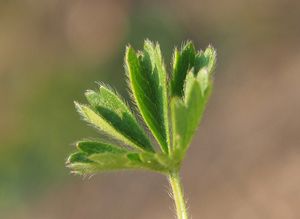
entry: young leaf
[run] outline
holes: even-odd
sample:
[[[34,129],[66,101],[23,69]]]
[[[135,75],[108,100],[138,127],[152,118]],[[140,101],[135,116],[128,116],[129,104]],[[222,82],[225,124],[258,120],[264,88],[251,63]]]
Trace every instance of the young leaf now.
[[[86,153],[81,151],[77,151],[70,155],[67,161],[67,164],[76,163],[93,163],[93,161],[92,161],[87,158],[87,154]]]
[[[199,53],[199,60],[206,60],[205,64],[200,67],[196,75],[194,73],[194,69],[191,69],[187,75],[185,81],[185,85],[183,90],[184,95],[183,99],[178,97],[173,97],[171,101],[171,109],[172,123],[173,133],[174,155],[178,160],[182,160],[196,130],[201,119],[212,88],[212,82],[211,77],[212,71],[214,67],[215,61],[215,53],[210,46],[204,53]]]
[[[124,148],[123,148],[116,146],[111,145],[103,142],[95,141],[80,141],[76,143],[76,148],[77,146],[78,150],[88,155],[99,153],[107,153],[107,152],[115,154],[124,153],[128,152],[129,151]]]
[[[106,168],[111,168],[111,170],[116,169],[126,170],[127,169],[146,169],[159,172],[166,172],[168,168],[158,161],[155,154],[151,154],[144,152],[146,153],[129,153],[121,155],[116,155],[105,153],[107,154],[94,154],[88,158],[95,162],[99,165],[105,165]],[[101,171],[101,169],[98,170]]]
[[[125,60],[127,73],[128,72],[131,89],[140,112],[147,125],[160,145],[163,152],[168,154],[169,137],[168,114],[167,89],[167,76],[161,54],[160,48],[158,44],[155,45],[146,39],[143,52],[138,55],[136,53],[132,47],[127,47]]]
[[[174,154],[180,153],[180,157],[179,160],[181,160],[195,132],[202,117],[209,94],[209,90],[202,96],[201,88],[199,82],[193,77],[190,82],[189,94],[185,100],[180,99],[177,97],[173,98],[171,102],[172,122],[174,134],[173,138],[174,146]]]
[[[79,152],[72,154],[68,160],[68,167],[72,169],[76,173],[83,175],[88,174],[93,174],[99,172],[111,171],[118,170],[143,169],[159,172],[163,173],[168,171],[167,167],[159,160],[155,154],[146,152],[144,153],[128,152],[123,153],[115,153],[109,152],[88,154],[83,152]]]
[[[172,96],[176,96],[181,97],[183,96],[183,91],[184,81],[189,70],[194,66],[195,60],[195,55],[196,53],[195,48],[192,42],[189,41],[185,44],[184,44],[180,52],[178,52],[177,48],[175,49],[173,57],[173,71],[171,83],[171,92]]]
[[[97,171],[98,165],[96,162],[92,161],[89,157],[94,154],[102,154],[106,153],[113,154],[125,154],[129,152],[127,149],[105,143],[104,142],[94,141],[86,140],[88,141],[80,141],[76,143],[76,148],[77,146],[78,151],[70,155],[70,156],[67,161],[68,167],[72,168],[75,173],[83,174],[92,173],[96,171]]]
[[[80,141],[76,144],[77,151],[69,156],[67,165],[76,174],[92,174],[105,171],[139,169],[155,171],[167,175],[172,189],[178,218],[188,218],[179,175],[180,166],[204,112],[212,87],[212,74],[216,60],[216,51],[210,46],[204,51],[196,51],[192,42],[186,42],[180,51],[175,48],[173,59],[173,71],[171,81],[167,84],[167,76],[159,45],[146,40],[142,51],[137,53],[129,46],[126,50],[125,64],[132,93],[139,111],[146,124],[161,147],[162,153],[155,153],[152,144],[132,113],[127,106],[115,92],[104,86],[100,86],[99,91],[87,91],[86,96],[90,106],[75,103],[77,109],[84,119],[105,133],[134,148],[125,148],[99,141]],[[169,123],[172,123],[172,147],[170,144]],[[168,116],[170,106],[170,119]],[[170,91],[170,97],[167,96]]]
[[[137,149],[141,150],[146,149],[141,146],[142,145],[137,145],[133,140],[132,142],[132,138],[125,134],[124,134],[123,130],[120,131],[119,127],[115,127],[111,121],[104,117],[103,117],[89,107],[85,105],[80,104],[76,102],[75,101],[75,105],[77,109],[77,110],[82,116],[85,120],[100,130],[118,140],[124,143]],[[147,150],[149,150],[150,151],[151,150],[147,148]]]
[[[90,104],[96,113],[101,116],[104,120],[108,121],[112,127],[128,140],[134,144],[134,146],[144,150],[153,152],[154,150],[151,143],[149,139],[143,130],[140,126],[137,121],[128,107],[121,99],[117,94],[105,86],[101,85],[98,92],[93,91],[89,90],[85,94]]]
[[[67,160],[66,164],[68,168],[72,169],[72,172],[76,174],[83,175],[88,173],[92,173],[97,170],[95,170],[95,166],[94,166],[96,163],[88,159],[86,153],[81,151],[77,151],[69,156]]]
[[[197,74],[201,68],[206,68],[209,73],[213,72],[215,67],[216,59],[216,52],[212,46],[208,46],[208,47],[204,52],[202,51],[197,52],[196,56],[195,57],[195,61],[194,72]]]

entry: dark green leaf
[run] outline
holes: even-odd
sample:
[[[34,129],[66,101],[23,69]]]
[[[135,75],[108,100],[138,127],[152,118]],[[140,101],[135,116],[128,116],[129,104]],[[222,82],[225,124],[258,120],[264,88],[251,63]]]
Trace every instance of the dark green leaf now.
[[[183,158],[202,117],[212,88],[212,74],[216,60],[216,51],[210,46],[204,51],[196,51],[192,42],[187,42],[180,51],[174,50],[173,71],[171,81],[167,84],[167,76],[159,45],[146,40],[142,51],[137,53],[129,46],[126,51],[125,63],[131,90],[138,109],[146,124],[161,147],[163,153],[155,153],[151,142],[124,101],[113,91],[101,84],[99,91],[87,91],[86,96],[91,106],[83,105],[76,103],[76,107],[84,119],[105,133],[133,148],[131,150],[100,141],[78,141],[77,146],[78,151],[70,155],[67,164],[76,174],[92,174],[105,171],[140,169],[149,170],[168,174],[179,169]],[[169,124],[172,123],[172,147],[170,147]],[[168,117],[169,103],[171,112],[170,122]],[[170,100],[168,100],[168,89],[170,89]]]
[[[173,57],[173,71],[171,83],[171,92],[172,96],[176,96],[181,97],[183,96],[183,89],[184,83],[186,76],[190,69],[194,67],[195,62],[195,58],[196,52],[194,46],[192,42],[188,41],[182,48],[180,52],[178,52],[177,48],[175,49]]]
[[[132,138],[128,138],[128,136],[123,133],[116,127],[108,120],[97,113],[87,106],[86,105],[82,105],[78,103],[75,103],[78,111],[82,116],[85,120],[94,126],[108,135],[124,143],[137,149],[143,149],[142,146],[138,145],[134,142],[133,143]]]
[[[121,99],[117,94],[105,86],[101,85],[98,92],[90,91],[86,91],[86,96],[88,100],[95,112],[99,115],[112,126],[112,128],[118,132],[127,139],[132,142],[134,146],[144,150],[153,152],[154,150],[147,136],[143,130],[140,126],[130,110],[126,104]]]
[[[78,141],[76,145],[78,149],[88,155],[94,154],[97,153],[105,153],[107,152],[116,154],[129,152],[124,148],[120,148],[122,147],[115,146],[105,143],[97,141]]]
[[[67,162],[68,163],[93,163],[92,161],[87,158],[87,154],[83,152],[76,152],[72,154],[71,154],[68,159]]]
[[[204,52],[202,51],[197,52],[196,56],[195,57],[195,62],[194,71],[196,75],[200,69],[205,68],[206,68],[209,73],[213,72],[215,67],[216,59],[216,52],[212,46],[208,46],[208,47]]]
[[[164,153],[168,153],[169,137],[168,114],[167,89],[167,76],[161,54],[160,49],[158,44],[155,45],[149,41],[145,41],[143,52],[137,55],[133,48],[128,47],[126,53],[126,67],[129,77],[131,89],[140,112],[147,125],[159,143]]]

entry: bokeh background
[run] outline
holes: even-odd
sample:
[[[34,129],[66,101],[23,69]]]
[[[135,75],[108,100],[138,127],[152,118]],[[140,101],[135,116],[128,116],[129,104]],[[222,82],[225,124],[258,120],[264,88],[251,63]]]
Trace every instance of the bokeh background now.
[[[67,1],[53,0],[36,1],[32,0],[0,0],[0,209],[0,219],[80,219],[84,218],[93,219],[174,219],[173,203],[168,194],[168,184],[164,177],[151,173],[133,172],[105,173],[89,179],[71,175],[64,165],[67,155],[74,150],[72,143],[80,138],[97,136],[97,132],[82,122],[74,109],[73,100],[84,101],[83,91],[97,87],[94,81],[102,81],[110,84],[127,98],[123,65],[123,56],[127,43],[140,49],[145,38],[160,42],[165,60],[169,65],[173,47],[188,39],[193,40],[199,49],[211,44],[218,50],[218,62],[215,80],[215,89],[204,118],[190,149],[182,171],[182,175],[191,218],[221,219],[296,219],[300,218],[300,49],[300,2],[296,0],[231,0],[225,1],[209,0],[168,0],[164,1],[112,0],[72,0]]]

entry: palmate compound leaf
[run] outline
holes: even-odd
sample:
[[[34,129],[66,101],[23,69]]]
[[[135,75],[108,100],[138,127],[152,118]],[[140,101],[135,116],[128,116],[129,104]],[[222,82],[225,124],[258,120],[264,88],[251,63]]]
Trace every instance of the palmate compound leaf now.
[[[155,171],[164,174],[168,177],[172,189],[178,218],[189,218],[186,208],[180,181],[179,172],[182,161],[201,119],[212,88],[212,73],[214,69],[216,58],[216,51],[210,46],[204,51],[196,52],[194,45],[189,41],[182,47],[181,51],[175,50],[173,62],[173,71],[171,81],[167,83],[167,76],[160,50],[159,45],[146,40],[143,51],[137,53],[129,46],[126,51],[125,63],[131,90],[139,111],[146,124],[161,147],[162,153],[155,152],[148,138],[129,109],[116,93],[101,85],[99,91],[87,91],[86,96],[91,106],[76,104],[77,109],[85,120],[109,135],[131,147],[121,147],[99,141],[81,141],[77,143],[77,151],[68,158],[67,165],[75,174],[88,175],[106,171],[139,169]],[[172,143],[169,136],[169,122],[172,126]],[[170,106],[170,122],[168,117],[169,111]]]
[[[205,108],[207,102],[212,89],[212,80],[211,78],[215,63],[216,59],[216,55],[215,51],[212,47],[208,47],[204,52],[200,51],[195,55],[195,59],[194,66],[191,67],[186,75],[182,96],[178,96],[174,95],[171,100],[171,111],[173,134],[173,143],[174,157],[180,161],[182,160],[197,128],[204,112]]]
[[[154,136],[160,145],[163,153],[155,153],[151,143],[146,135],[127,106],[115,92],[104,86],[100,86],[99,91],[87,91],[86,96],[91,106],[83,105],[76,103],[76,107],[84,119],[109,135],[131,147],[132,150],[99,142],[81,142],[77,144],[78,151],[70,156],[68,160],[68,165],[74,172],[82,174],[91,174],[101,171],[106,171],[122,169],[147,169],[167,174],[179,168],[188,147],[201,119],[212,88],[212,73],[214,69],[216,58],[216,51],[210,46],[204,51],[196,52],[192,43],[188,42],[182,47],[181,51],[175,50],[173,64],[172,80],[167,84],[167,77],[159,46],[146,40],[143,51],[137,53],[129,46],[126,51],[125,62],[131,89],[140,113]],[[172,123],[172,147],[170,146],[169,131],[169,123]],[[170,122],[168,116],[168,109],[169,105],[171,113]],[[170,86],[170,95],[168,104],[168,85]]]
[[[99,172],[111,171],[116,170],[140,169],[145,169],[160,172],[167,172],[170,161],[165,157],[157,154],[146,152],[136,152],[132,151],[105,143],[101,142],[93,141],[81,141],[77,143],[78,151],[70,155],[67,162],[67,166],[73,170],[73,172],[82,175],[93,174]]]
[[[128,145],[137,149],[145,151],[154,152],[154,150],[147,136],[136,120],[132,113],[124,102],[120,98],[117,94],[105,86],[101,85],[98,92],[92,91],[90,90],[86,92],[86,96],[91,106],[90,107],[76,103],[77,109],[86,121],[87,121],[108,135]]]
[[[160,48],[158,44],[154,44],[147,39],[145,42],[143,51],[137,54],[131,46],[127,47],[125,60],[126,70],[128,74],[131,90],[139,110],[145,122],[160,145],[163,152],[168,154],[170,141],[169,140],[168,102],[167,89],[167,75],[161,54]]]

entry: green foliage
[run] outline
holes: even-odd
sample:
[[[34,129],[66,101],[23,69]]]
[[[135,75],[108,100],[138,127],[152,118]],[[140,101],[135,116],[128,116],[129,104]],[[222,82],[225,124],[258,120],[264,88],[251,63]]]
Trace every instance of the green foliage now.
[[[133,100],[144,122],[160,147],[160,149],[154,149],[155,142],[150,141],[147,133],[138,122],[136,118],[127,105],[116,93],[104,85],[100,85],[99,90],[95,91],[87,90],[86,95],[89,105],[75,103],[77,109],[83,119],[116,141],[81,141],[76,144],[78,150],[69,156],[67,164],[76,174],[93,174],[97,172],[118,170],[139,169],[150,170],[168,175],[172,172],[178,172],[179,168],[202,117],[212,88],[212,74],[216,60],[216,51],[210,46],[204,51],[197,51],[191,41],[185,43],[180,50],[174,50],[172,71],[169,82],[159,45],[146,40],[142,51],[137,52],[129,45],[126,50],[125,66]]]
[[[184,60],[195,60],[188,65],[184,65],[181,69],[188,72],[175,71],[174,74],[181,75],[185,75],[185,79],[184,84],[176,81],[175,76],[172,81],[175,85],[171,100],[171,116],[173,132],[173,143],[174,157],[180,161],[182,160],[196,130],[204,112],[206,104],[212,89],[212,72],[214,68],[216,59],[216,54],[212,47],[208,47],[204,52],[201,51],[195,54],[194,49],[190,42],[181,50],[181,55],[175,58],[174,69],[178,69],[178,66],[183,66]],[[179,86],[182,87],[182,91],[177,89]],[[185,54],[189,54],[189,58],[187,59]],[[193,58],[191,54],[194,54]],[[177,96],[179,93],[180,97]]]
[[[143,130],[140,126],[130,110],[117,94],[103,85],[101,85],[98,92],[92,91],[87,91],[86,96],[91,106],[97,114],[107,121],[110,122],[111,126],[129,140],[133,144],[131,145],[136,147],[147,151],[153,152],[154,150],[149,139]]]
[[[86,96],[91,107],[75,103],[78,111],[84,119],[108,135],[122,142],[138,149],[149,151],[153,152],[154,150],[148,138],[142,129],[138,124],[135,118],[124,102],[112,91],[105,87],[100,85],[99,92],[91,91],[90,90],[86,92]]]
[[[179,53],[177,48],[176,47],[173,56],[173,70],[171,84],[171,90],[172,96],[177,96],[182,97],[183,93],[183,88],[185,81],[186,76],[190,69],[194,66],[195,60],[195,54],[196,52],[193,44],[190,41],[185,44],[180,52]]]
[[[158,44],[154,45],[151,41],[146,40],[144,46],[144,50],[137,55],[133,48],[129,46],[126,51],[126,59],[125,61],[131,89],[139,110],[143,118],[164,152],[168,154],[169,140],[168,111],[167,94],[167,74],[162,59],[160,48]]]
[[[80,141],[76,144],[78,151],[72,154],[68,159],[68,167],[73,168],[74,173],[83,174],[91,174],[98,171],[107,171],[129,169],[147,169],[159,172],[163,172],[167,171],[166,167],[167,163],[157,154],[146,152],[135,152],[124,148],[99,141]]]

